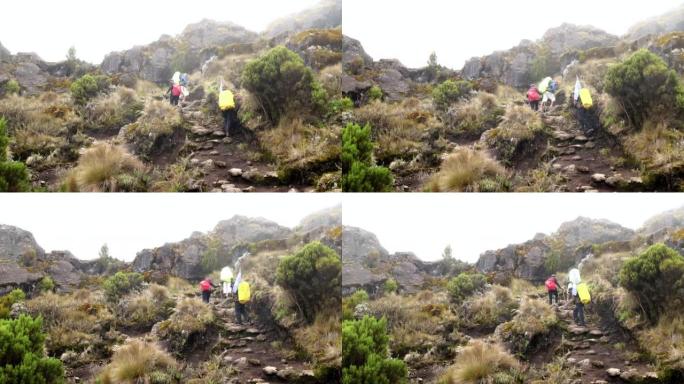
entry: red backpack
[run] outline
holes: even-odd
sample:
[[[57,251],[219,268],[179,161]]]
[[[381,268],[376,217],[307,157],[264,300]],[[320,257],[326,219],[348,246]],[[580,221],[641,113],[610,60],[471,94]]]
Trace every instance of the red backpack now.
[[[182,90],[180,85],[176,84],[172,86],[172,95],[175,97],[177,97],[181,95]]]
[[[211,289],[211,284],[206,280],[204,280],[200,282],[200,287],[201,291],[205,292],[206,291],[210,291]]]
[[[555,279],[551,278],[548,278],[545,283],[545,285],[548,291],[556,291],[557,289],[557,285]]]
[[[533,87],[528,90],[527,95],[529,101],[539,101],[541,97],[537,88],[535,87]]]

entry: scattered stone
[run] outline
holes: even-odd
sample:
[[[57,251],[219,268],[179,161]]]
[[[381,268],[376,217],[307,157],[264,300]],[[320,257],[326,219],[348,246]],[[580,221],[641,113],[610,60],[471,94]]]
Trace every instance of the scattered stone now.
[[[221,131],[214,131],[212,135],[215,137],[224,137],[226,136],[225,132]]]
[[[577,189],[578,191],[588,193],[598,192],[598,190],[597,190],[591,186],[583,185],[584,186],[579,186]]]
[[[77,361],[79,357],[79,354],[73,351],[66,351],[60,356],[60,360],[66,364],[69,365],[72,363]]]
[[[638,372],[634,369],[629,369],[631,370],[625,371],[620,373],[619,377],[623,380],[629,382],[635,382],[639,380],[640,376]]]
[[[245,367],[248,365],[248,361],[246,357],[242,357],[235,360],[234,361],[234,365],[238,366],[239,367]]]
[[[190,161],[190,164],[194,166],[198,165],[200,162],[200,160],[196,158],[192,158]]]
[[[587,350],[585,353],[585,354],[590,355],[596,355],[596,351],[594,350]]]
[[[220,154],[220,152],[216,150],[213,150],[209,152],[209,155],[214,156],[216,156]]]
[[[247,328],[245,332],[249,334],[256,335],[261,333],[261,331],[259,329],[255,328],[251,327],[253,328]]]
[[[238,168],[232,168],[227,172],[233,177],[239,177],[243,174],[242,169]]]
[[[261,334],[260,334],[256,336],[256,340],[261,342],[266,341],[267,337],[265,335]]]
[[[214,161],[216,167],[221,168],[226,168],[227,166],[226,162],[216,160],[218,161]]]
[[[606,180],[606,174],[596,173],[591,176],[591,178],[592,182],[597,183],[604,183]]]
[[[573,364],[577,363],[577,359],[572,357],[568,357],[570,358],[566,358],[568,359],[566,360],[568,364]]]
[[[588,331],[588,329],[587,328],[574,325],[570,325],[569,330],[573,335],[582,335],[587,333]]]
[[[593,142],[589,141],[584,144],[584,148],[588,149],[592,149],[596,147],[596,144]]]
[[[223,184],[222,186],[221,184],[221,189],[223,192],[232,193],[241,193],[242,191],[243,190],[237,187],[233,184]]]
[[[607,178],[606,179],[606,184],[612,187],[617,187],[624,182],[624,180],[621,174],[618,173],[614,175]]]
[[[564,172],[569,173],[575,173],[576,171],[576,166],[573,164],[571,164],[567,166],[563,169]]]
[[[28,310],[23,302],[20,302],[12,304],[9,315],[10,318],[15,319],[19,318],[21,315],[29,313],[28,312]]]
[[[606,371],[607,375],[611,377],[616,377],[620,376],[621,372],[621,370],[617,368],[608,368]]]
[[[576,161],[581,161],[582,159],[582,157],[578,155],[576,155],[572,157],[571,160]]]
[[[271,366],[267,366],[263,368],[263,370],[264,374],[268,376],[273,376],[277,374],[278,370],[276,367]]]
[[[579,361],[578,365],[579,365],[584,368],[588,368],[592,365],[591,360],[587,358],[588,359],[584,359],[580,361]]]
[[[575,140],[579,142],[587,142],[588,140],[589,139],[585,136],[583,135],[579,135],[575,137]]]
[[[261,361],[257,359],[253,358],[249,358],[251,359],[248,359],[249,364],[253,365],[254,366],[261,366]]]
[[[592,360],[592,365],[597,368],[604,368],[605,365],[603,361],[597,360]]]
[[[233,357],[229,355],[227,355],[223,357],[223,361],[227,363],[229,363],[233,362]]]
[[[629,182],[630,185],[633,186],[639,186],[643,185],[643,179],[640,177],[630,177]]]
[[[599,337],[603,336],[603,332],[602,331],[597,329],[594,329],[589,332],[589,334],[592,336]]]
[[[209,171],[214,169],[215,165],[214,161],[210,159],[209,159],[202,162],[201,165],[204,170]]]
[[[212,131],[208,129],[201,126],[193,126],[191,129],[191,133],[198,136],[205,136],[210,134],[211,132]]]
[[[575,136],[571,134],[564,131],[557,130],[552,133],[553,137],[558,140],[563,141],[568,141],[575,138]]]
[[[562,169],[562,165],[557,163],[556,163],[552,165],[552,169],[556,171],[558,171]]]
[[[257,189],[253,186],[249,186],[242,189],[243,192],[248,193],[255,192],[256,190]]]
[[[296,188],[292,188],[288,190],[288,193],[297,193],[299,192]]]
[[[422,356],[418,353],[414,352],[409,352],[411,353],[408,353],[404,356],[403,361],[410,365],[413,363],[419,362],[420,361]]]
[[[590,172],[590,168],[586,166],[577,166],[577,171],[581,173],[585,173],[586,174]]]

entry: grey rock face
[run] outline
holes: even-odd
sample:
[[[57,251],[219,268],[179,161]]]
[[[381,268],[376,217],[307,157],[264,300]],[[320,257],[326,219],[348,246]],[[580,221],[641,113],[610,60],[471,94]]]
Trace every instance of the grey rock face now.
[[[318,4],[311,8],[295,14],[284,17],[273,22],[269,25],[264,33],[268,37],[274,37],[284,33],[301,31],[309,29],[315,29],[334,28],[342,25],[342,0],[321,0]]]
[[[288,228],[282,226],[272,221],[262,218],[250,218],[243,216],[237,215],[230,219],[219,222],[212,232],[221,239],[222,243],[227,245],[242,242],[255,242],[268,239],[283,239],[291,235],[292,231]]]
[[[631,40],[636,40],[649,35],[653,35],[676,31],[684,31],[684,6],[679,6],[679,7],[671,11],[650,19],[642,21],[631,27],[625,37]]]
[[[226,45],[253,41],[257,38],[257,34],[231,22],[220,22],[205,19],[197,23],[188,25],[180,35],[181,40],[189,45],[191,49],[198,49],[220,45]]]
[[[0,225],[0,261],[4,260],[17,261],[28,253],[34,253],[37,259],[44,257],[45,252],[37,243],[33,235],[29,232],[13,226],[5,225]]]
[[[296,230],[299,232],[310,232],[322,228],[328,228],[337,227],[342,225],[342,208],[340,205],[316,212],[303,218]]]
[[[545,33],[542,39],[542,43],[550,48],[553,55],[560,55],[568,51],[577,50],[586,50],[592,48],[613,46],[618,43],[619,38],[604,31],[590,26],[579,26],[565,23],[558,27],[550,29]]]
[[[7,61],[11,60],[12,56],[9,50],[7,49],[0,43],[0,62]]]
[[[47,85],[48,78],[38,65],[32,62],[23,62],[18,64],[14,72],[14,76],[19,84],[25,89],[28,94],[36,94],[42,91],[43,87]]]

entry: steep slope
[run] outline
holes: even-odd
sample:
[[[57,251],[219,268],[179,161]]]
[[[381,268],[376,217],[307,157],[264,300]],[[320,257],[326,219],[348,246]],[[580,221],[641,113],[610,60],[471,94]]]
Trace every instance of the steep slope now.
[[[274,37],[285,33],[289,33],[301,31],[309,29],[318,29],[335,28],[342,25],[342,0],[321,0],[318,4],[311,8],[298,13],[287,16],[274,21],[266,28],[264,35],[268,37]]]
[[[684,5],[663,14],[643,21],[631,27],[625,37],[626,39],[637,40],[650,35],[656,35],[674,31],[679,31],[684,30]]]

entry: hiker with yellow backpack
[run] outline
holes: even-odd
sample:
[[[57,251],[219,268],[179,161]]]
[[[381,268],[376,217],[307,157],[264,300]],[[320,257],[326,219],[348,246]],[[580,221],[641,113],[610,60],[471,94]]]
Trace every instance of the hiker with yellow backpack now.
[[[574,104],[577,110],[577,120],[579,121],[581,129],[585,134],[589,134],[593,133],[593,127],[598,125],[592,110],[593,106],[593,102],[591,92],[588,87],[583,87],[579,78],[577,75],[573,96]]]
[[[238,121],[236,100],[233,92],[229,89],[224,87],[223,81],[221,79],[218,99],[219,109],[221,110],[224,121],[223,127],[226,137],[230,136],[231,127],[237,127]]]
[[[587,284],[581,281],[579,270],[575,268],[569,272],[568,277],[570,281],[568,288],[568,294],[572,299],[575,306],[573,313],[573,318],[576,324],[583,327],[586,326],[584,311],[584,307],[591,302],[591,298]]]
[[[235,294],[235,312],[236,320],[237,324],[243,324],[243,318],[247,323],[251,322],[247,313],[247,305],[251,298],[250,286],[248,282],[243,280],[240,271],[235,279],[233,286],[233,291]]]

